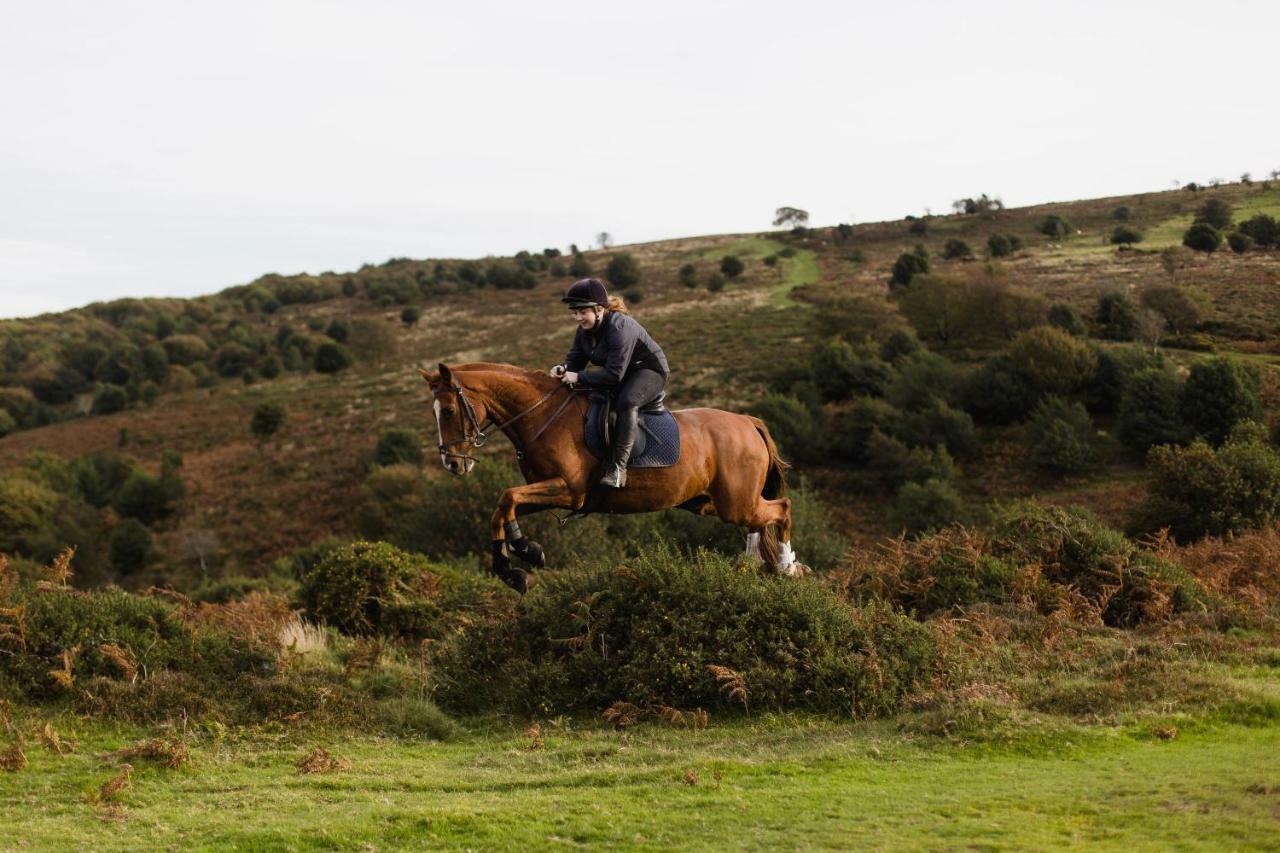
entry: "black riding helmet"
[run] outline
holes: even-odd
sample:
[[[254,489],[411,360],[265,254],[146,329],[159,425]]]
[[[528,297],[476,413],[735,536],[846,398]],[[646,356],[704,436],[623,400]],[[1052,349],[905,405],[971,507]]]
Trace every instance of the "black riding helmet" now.
[[[587,278],[575,282],[568,290],[562,300],[571,309],[587,308],[595,306],[608,307],[608,294],[603,282],[595,278]]]

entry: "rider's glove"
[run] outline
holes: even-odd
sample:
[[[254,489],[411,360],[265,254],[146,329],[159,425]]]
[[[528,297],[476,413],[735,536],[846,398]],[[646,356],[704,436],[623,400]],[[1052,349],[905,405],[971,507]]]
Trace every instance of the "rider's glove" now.
[[[552,367],[549,372],[552,377],[558,379],[564,376],[566,369],[565,365],[559,364]]]

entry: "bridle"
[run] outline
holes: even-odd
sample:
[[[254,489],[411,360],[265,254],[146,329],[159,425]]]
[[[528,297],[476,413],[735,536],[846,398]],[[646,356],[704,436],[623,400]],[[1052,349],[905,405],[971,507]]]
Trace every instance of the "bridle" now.
[[[561,405],[533,436],[530,441],[536,440],[572,400],[575,389],[568,386],[558,385],[546,393],[537,401],[519,413],[503,422],[497,423],[490,417],[483,426],[478,420],[474,407],[464,393],[460,384],[454,380],[450,387],[459,401],[458,414],[461,437],[452,441],[446,442],[442,439],[437,448],[444,459],[451,458],[476,461],[474,456],[453,450],[468,445],[477,449],[484,446],[487,440],[493,433],[504,429],[540,407],[562,388],[567,388],[570,392]],[[468,435],[467,428],[469,422],[472,432]],[[518,449],[518,457],[523,455]]]

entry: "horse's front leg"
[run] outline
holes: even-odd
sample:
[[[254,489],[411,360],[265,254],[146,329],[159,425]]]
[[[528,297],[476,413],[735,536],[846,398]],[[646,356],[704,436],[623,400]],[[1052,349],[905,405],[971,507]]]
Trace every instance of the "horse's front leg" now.
[[[508,489],[504,491],[491,518],[491,533],[493,553],[493,571],[507,584],[523,594],[533,584],[528,572],[512,567],[507,551],[532,566],[539,567],[545,565],[545,555],[540,545],[525,538],[518,525],[517,515],[521,507],[543,509],[557,508],[572,509],[576,507],[579,498],[573,494],[563,477],[547,480]]]

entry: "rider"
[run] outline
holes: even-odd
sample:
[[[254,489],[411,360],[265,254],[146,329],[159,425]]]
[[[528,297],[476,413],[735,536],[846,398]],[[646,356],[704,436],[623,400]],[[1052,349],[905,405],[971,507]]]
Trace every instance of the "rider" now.
[[[669,371],[665,354],[640,324],[629,315],[621,298],[609,296],[603,282],[593,277],[575,282],[562,298],[572,312],[578,328],[564,364],[553,367],[551,373],[563,382],[616,393],[615,404],[618,415],[610,465],[600,482],[606,486],[619,488],[625,485],[627,465],[637,436],[639,408],[656,400],[663,391]],[[588,362],[599,367],[586,370]]]

